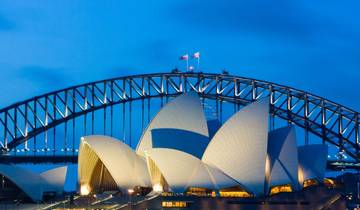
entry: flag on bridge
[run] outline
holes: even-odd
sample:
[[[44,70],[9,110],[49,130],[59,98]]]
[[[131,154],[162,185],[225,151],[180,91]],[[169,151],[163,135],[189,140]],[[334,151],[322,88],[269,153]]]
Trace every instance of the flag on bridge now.
[[[201,58],[200,57],[200,52],[195,52],[192,56],[192,58],[197,59]]]
[[[192,58],[197,60],[197,69],[196,67],[197,71],[199,71],[200,65],[200,52],[195,52],[192,56]]]
[[[180,55],[179,60],[188,60],[189,59],[189,55],[187,54],[181,56]]]
[[[180,55],[179,60],[185,60],[186,62],[186,72],[189,68],[189,65],[188,61],[189,59],[189,55],[187,54],[185,54],[181,56]]]

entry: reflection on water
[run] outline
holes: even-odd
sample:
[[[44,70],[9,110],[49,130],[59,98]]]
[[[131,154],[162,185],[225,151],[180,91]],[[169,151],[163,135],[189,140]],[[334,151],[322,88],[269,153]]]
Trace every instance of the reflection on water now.
[[[68,206],[68,204],[60,204],[49,208],[50,206],[42,204],[20,204],[19,206],[10,204],[6,205],[0,205],[0,209],[14,210],[47,209],[67,210],[76,209],[76,210],[83,209],[110,209],[133,210],[173,210],[177,209],[179,210],[183,209],[190,210],[289,210],[298,210],[321,209],[332,209],[337,210],[346,209],[345,203],[343,199],[337,199],[332,202],[334,198],[330,197],[320,202],[308,202],[294,201],[287,204],[262,203],[261,201],[253,201],[251,202],[243,200],[227,198],[210,198],[188,197],[178,197],[174,198],[164,197],[158,197],[153,199],[141,201],[134,198],[130,207],[128,204],[128,200],[126,201],[122,198],[120,199],[116,198],[112,201],[103,202],[103,204],[91,205],[91,202],[87,202],[73,206]],[[190,206],[185,208],[163,208],[161,204],[164,201],[189,201]],[[111,208],[115,206],[118,208]]]
[[[77,196],[70,203],[71,199],[57,201],[55,204],[19,204],[19,206],[12,204],[3,204],[0,200],[0,210],[5,209],[9,210],[14,209],[20,210],[24,209],[44,209],[48,210],[53,209],[63,210],[76,209],[108,209],[141,210],[179,209],[196,210],[285,210],[289,209],[294,210],[323,209],[332,209],[337,210],[346,209],[345,197],[335,189],[330,189],[324,186],[313,186],[298,192],[288,193],[281,193],[264,199],[248,198],[197,197],[193,196],[132,196],[101,194],[94,196]],[[163,208],[161,204],[166,203],[166,205],[176,202],[186,202],[186,208]],[[128,205],[130,201],[133,205]]]
[[[172,198],[163,198],[159,197],[150,201],[138,204],[139,205],[132,206],[132,210],[142,210],[149,209],[147,210],[170,209],[180,209],[182,208],[161,208],[161,202],[164,200],[179,200],[188,201],[192,202],[190,206],[182,209],[194,210],[288,210],[286,209],[303,210],[315,209],[325,207],[329,209],[345,209],[345,203],[343,199],[338,199],[334,202],[328,204],[326,199],[323,203],[315,202],[309,202],[297,201],[287,202],[287,204],[280,204],[276,202],[271,202],[263,203],[260,201],[256,201],[250,202],[246,201],[227,198],[198,198],[194,197]]]

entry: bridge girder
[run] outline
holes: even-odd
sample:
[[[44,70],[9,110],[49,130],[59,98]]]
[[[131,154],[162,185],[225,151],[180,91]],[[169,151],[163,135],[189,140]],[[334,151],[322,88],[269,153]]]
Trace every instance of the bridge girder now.
[[[53,156],[49,158],[49,156],[43,155],[37,156],[33,156],[29,155],[31,156],[4,156],[0,159],[0,163],[7,164],[26,164],[30,162],[30,163],[39,164],[59,164],[63,163],[70,164],[77,164],[78,162],[78,156],[76,155],[65,155]],[[327,161],[327,169],[333,171],[349,170],[353,170],[360,171],[360,163],[353,161],[342,161],[331,160]]]
[[[335,145],[339,150],[347,154],[358,163],[360,159],[359,146],[359,113],[346,107],[321,97],[293,88],[259,80],[223,74],[195,73],[160,73],[128,76],[88,83],[67,88],[42,95],[11,105],[0,110],[0,138],[1,148],[4,154],[13,150],[18,146],[29,141],[36,141],[36,137],[52,128],[76,118],[103,108],[110,107],[122,103],[151,98],[166,97],[172,97],[188,91],[197,91],[201,97],[220,101],[233,103],[243,106],[261,97],[270,96],[271,110],[271,115],[280,118],[298,126],[319,137],[325,142]]]

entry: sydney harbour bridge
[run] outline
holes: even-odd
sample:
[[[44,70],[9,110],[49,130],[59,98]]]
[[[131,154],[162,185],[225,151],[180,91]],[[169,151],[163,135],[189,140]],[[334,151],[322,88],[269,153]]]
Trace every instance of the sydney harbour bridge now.
[[[160,73],[126,76],[83,84],[55,91],[28,99],[11,105],[0,110],[0,162],[13,163],[76,163],[80,136],[96,134],[113,136],[126,142],[130,147],[135,147],[139,137],[157,111],[168,102],[170,98],[189,91],[196,91],[200,96],[207,115],[218,119],[223,123],[228,112],[233,113],[249,103],[262,97],[269,96],[271,105],[270,110],[270,129],[274,129],[284,123],[296,126],[298,138],[304,144],[321,143],[328,144],[334,154],[328,156],[328,170],[335,170],[360,169],[359,118],[359,113],[342,105],[318,96],[294,88],[254,79],[229,75],[226,71],[221,74],[200,73],[172,71],[171,73]]]

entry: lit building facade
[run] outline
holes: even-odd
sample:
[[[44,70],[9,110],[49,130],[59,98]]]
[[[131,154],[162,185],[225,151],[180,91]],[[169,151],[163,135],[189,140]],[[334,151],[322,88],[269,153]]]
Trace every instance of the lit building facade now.
[[[81,138],[78,162],[78,182],[80,186],[80,193],[85,196],[91,192],[116,191],[120,190],[124,193],[126,193],[128,189],[132,189],[136,187],[147,187],[151,186],[150,178],[149,177],[145,158],[136,154],[131,148],[124,143],[111,137],[103,136],[87,136]]]
[[[79,154],[79,182],[81,194],[101,192],[108,190],[117,190],[124,191],[128,189],[142,188],[146,189],[151,188],[156,192],[184,193],[194,195],[222,196],[227,197],[247,197],[271,195],[281,192],[291,192],[301,189],[308,180],[322,180],[325,172],[327,151],[326,145],[297,147],[295,128],[290,126],[277,129],[269,132],[269,98],[263,98],[246,106],[233,115],[223,124],[216,120],[206,120],[199,96],[194,91],[178,96],[161,109],[148,126],[141,138],[135,151],[119,140],[103,136],[88,136],[82,138]],[[318,152],[315,163],[308,160],[307,153],[314,150]]]

